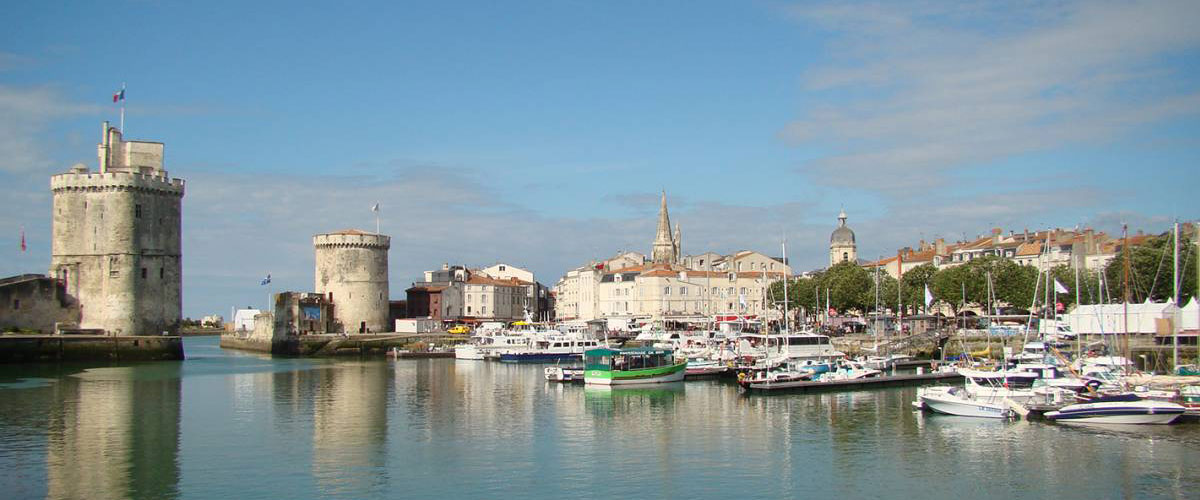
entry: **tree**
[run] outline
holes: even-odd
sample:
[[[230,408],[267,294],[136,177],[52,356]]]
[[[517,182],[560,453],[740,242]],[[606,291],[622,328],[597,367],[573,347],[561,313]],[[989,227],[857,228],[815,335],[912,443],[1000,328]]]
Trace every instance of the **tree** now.
[[[856,310],[865,311],[867,302],[866,297],[870,292],[872,285],[872,279],[867,271],[855,263],[849,262],[841,262],[828,269],[822,276],[821,284],[828,293],[830,307],[840,311]],[[874,304],[873,295],[869,303]]]
[[[901,294],[903,298],[903,304],[912,310],[921,310],[924,305],[924,296],[925,286],[931,283],[938,270],[931,264],[923,264],[903,273],[901,280]]]
[[[1140,245],[1133,245],[1128,249],[1130,264],[1130,296],[1132,302],[1143,302],[1148,298],[1153,301],[1161,302],[1173,297],[1174,288],[1171,276],[1173,261],[1170,233],[1148,239]],[[1183,278],[1181,285],[1181,303],[1185,304],[1194,296],[1196,289],[1196,252],[1195,243],[1186,242],[1181,248],[1179,260]],[[1122,248],[1107,265],[1104,272],[1104,288],[1110,291],[1105,294],[1110,300],[1120,302],[1124,297],[1124,269],[1127,249]]]
[[[965,292],[967,304],[983,304],[986,300],[985,285],[975,278],[970,267],[963,265],[939,269],[932,279],[930,286],[932,292],[937,298],[949,304],[957,315],[963,306],[964,294]]]

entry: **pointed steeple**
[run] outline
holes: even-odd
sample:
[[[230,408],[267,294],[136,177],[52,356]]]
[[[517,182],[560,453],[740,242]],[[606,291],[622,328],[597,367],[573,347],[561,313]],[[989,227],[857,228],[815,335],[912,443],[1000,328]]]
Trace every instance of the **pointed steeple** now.
[[[661,204],[657,227],[656,236],[652,246],[652,262],[657,263],[674,263],[676,250],[675,243],[670,231],[671,230],[667,206],[665,190],[662,193]]]

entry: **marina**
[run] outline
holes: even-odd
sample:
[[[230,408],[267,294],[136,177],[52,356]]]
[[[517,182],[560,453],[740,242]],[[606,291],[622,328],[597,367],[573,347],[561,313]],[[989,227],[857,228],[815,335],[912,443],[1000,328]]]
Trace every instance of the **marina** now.
[[[542,365],[434,359],[272,357],[219,348],[215,337],[185,338],[188,359],[181,362],[78,366],[0,367],[0,484],[8,498],[359,498],[392,496],[470,498],[500,497],[521,486],[524,498],[605,497],[799,497],[955,499],[969,489],[973,498],[1190,498],[1200,485],[1200,433],[1194,424],[1106,427],[951,417],[911,410],[917,387],[903,386],[778,394],[770,397],[745,397],[730,380],[712,379],[610,389],[545,381]],[[107,419],[110,411],[139,418]]]

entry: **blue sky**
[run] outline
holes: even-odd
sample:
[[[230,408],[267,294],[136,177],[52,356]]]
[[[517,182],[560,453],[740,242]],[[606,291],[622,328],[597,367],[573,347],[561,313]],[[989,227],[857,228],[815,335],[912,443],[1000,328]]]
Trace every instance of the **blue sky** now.
[[[822,267],[837,212],[844,205],[864,257],[887,255],[920,239],[971,237],[997,226],[1015,230],[1088,225],[1114,232],[1123,221],[1136,229],[1160,232],[1174,219],[1195,220],[1200,212],[1194,189],[1200,150],[1200,34],[1190,23],[1200,16],[1197,2],[834,2],[392,2],[298,7],[294,2],[109,2],[32,2],[9,6],[0,49],[0,248],[15,249],[23,225],[30,247],[0,262],[0,275],[45,271],[49,260],[50,197],[47,177],[81,161],[93,167],[101,120],[118,118],[110,93],[126,81],[128,138],[166,142],[167,169],[189,182],[184,204],[185,316],[227,312],[232,305],[262,304],[269,288],[307,290],[313,286],[311,234],[350,227],[373,228],[370,204],[381,202],[383,231],[394,236],[390,256],[393,299],[425,270],[447,262],[482,266],[501,261],[528,267],[550,285],[567,269],[624,250],[649,251],[659,190],[666,189],[688,253],[750,249],[776,254],[782,237],[799,269]],[[271,288],[257,285],[266,272],[275,277]]]

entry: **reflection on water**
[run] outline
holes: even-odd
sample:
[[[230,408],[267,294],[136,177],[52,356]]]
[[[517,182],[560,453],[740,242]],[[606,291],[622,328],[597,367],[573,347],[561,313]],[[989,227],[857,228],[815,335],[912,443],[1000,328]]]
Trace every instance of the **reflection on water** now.
[[[712,380],[629,388],[594,388],[545,382],[540,367],[454,360],[309,360],[258,356],[216,349],[215,339],[188,339],[189,361],[94,368],[0,368],[0,491],[13,498],[361,498],[402,497],[489,498],[518,495],[528,498],[597,497],[876,497],[961,498],[1195,497],[1200,480],[1200,425],[1095,428],[955,418],[911,411],[915,389],[781,395],[742,395],[733,384]]]

